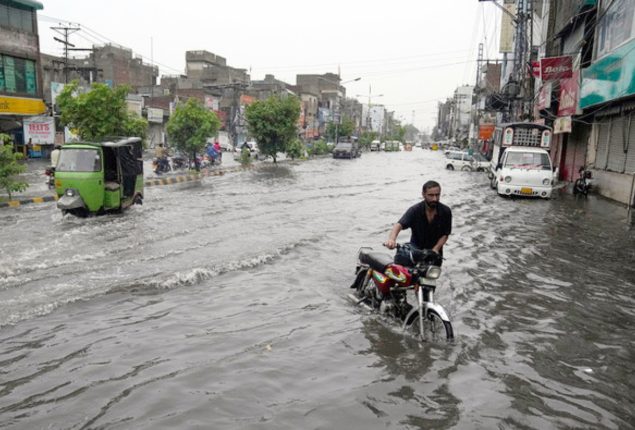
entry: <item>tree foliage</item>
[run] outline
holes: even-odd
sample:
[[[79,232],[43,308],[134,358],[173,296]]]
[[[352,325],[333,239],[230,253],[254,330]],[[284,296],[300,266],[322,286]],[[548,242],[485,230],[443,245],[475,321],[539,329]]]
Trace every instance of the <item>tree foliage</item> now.
[[[331,149],[323,139],[320,139],[320,140],[313,142],[309,147],[308,151],[310,155],[323,155],[327,154],[331,152]]]
[[[184,103],[179,103],[167,124],[167,130],[169,138],[175,145],[177,149],[195,157],[197,153],[203,150],[207,142],[207,139],[216,135],[220,127],[220,121],[215,113],[207,109],[196,99],[190,98]]]
[[[297,138],[291,140],[288,145],[286,153],[288,157],[289,157],[293,160],[301,158],[305,156],[306,149],[305,146],[301,140]]]
[[[351,137],[355,130],[355,126],[353,121],[348,118],[344,118],[339,125],[333,122],[328,123],[326,130],[326,134],[329,139],[336,140],[336,133],[338,137]]]
[[[260,152],[264,155],[272,157],[275,164],[277,155],[279,152],[287,152],[289,145],[293,139],[297,137],[297,126],[300,113],[300,101],[295,97],[289,96],[285,97],[273,96],[265,100],[259,100],[247,107],[246,111],[246,115],[249,133],[256,139]]]
[[[114,89],[103,83],[92,83],[90,91],[77,95],[78,85],[75,81],[66,86],[56,100],[61,112],[61,123],[76,130],[81,139],[88,140],[95,140],[107,137],[120,136],[135,136],[145,139],[147,132],[148,124],[146,120],[128,112],[126,101],[126,97],[129,91],[128,86],[119,86]]]
[[[13,192],[25,191],[29,184],[15,179],[15,176],[26,171],[26,166],[18,162],[24,156],[19,153],[14,153],[12,144],[10,145],[11,140],[9,136],[5,134],[0,134],[0,188],[6,191],[10,200]]]
[[[376,132],[368,131],[364,131],[366,132],[363,132],[359,139],[359,143],[362,148],[364,148],[369,149],[373,140],[376,140],[378,135]]]

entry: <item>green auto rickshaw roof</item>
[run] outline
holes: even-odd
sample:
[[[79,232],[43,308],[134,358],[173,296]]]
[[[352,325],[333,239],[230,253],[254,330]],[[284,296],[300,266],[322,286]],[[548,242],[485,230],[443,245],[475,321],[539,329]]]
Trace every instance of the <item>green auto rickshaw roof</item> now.
[[[117,148],[115,147],[129,146],[139,144],[141,145],[142,139],[138,137],[128,137],[130,138],[114,139],[105,139],[101,141],[85,142],[75,142],[67,143],[63,146],[95,146]]]

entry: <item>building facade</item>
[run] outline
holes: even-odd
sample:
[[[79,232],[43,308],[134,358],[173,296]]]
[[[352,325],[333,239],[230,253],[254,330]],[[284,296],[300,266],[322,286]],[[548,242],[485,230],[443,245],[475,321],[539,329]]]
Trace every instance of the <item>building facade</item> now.
[[[47,109],[43,99],[42,76],[41,69],[39,40],[37,20],[37,11],[44,8],[41,2],[30,0],[0,0],[0,132],[10,134],[13,138],[18,150],[25,150],[24,122],[32,117],[47,114]],[[48,142],[52,145],[53,141]]]

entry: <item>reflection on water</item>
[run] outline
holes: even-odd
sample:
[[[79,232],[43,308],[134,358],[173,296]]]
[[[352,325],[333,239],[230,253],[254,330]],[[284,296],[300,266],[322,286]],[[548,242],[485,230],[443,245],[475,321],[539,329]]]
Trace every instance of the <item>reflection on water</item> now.
[[[0,288],[0,428],[155,428],[422,428],[572,428],[627,429],[634,423],[635,388],[631,329],[635,320],[635,233],[624,224],[625,210],[601,199],[577,200],[563,193],[550,201],[502,199],[493,193],[484,174],[445,171],[440,154],[417,150],[407,153],[366,153],[356,160],[320,160],[290,163],[205,179],[200,184],[148,189],[144,204],[122,215],[83,219],[62,217],[52,204],[1,212]],[[400,328],[352,304],[347,297],[359,246],[378,248],[401,213],[420,198],[421,183],[433,178],[442,184],[442,200],[453,208],[454,222],[436,298],[451,314],[457,337],[454,342],[422,343],[400,333]]]

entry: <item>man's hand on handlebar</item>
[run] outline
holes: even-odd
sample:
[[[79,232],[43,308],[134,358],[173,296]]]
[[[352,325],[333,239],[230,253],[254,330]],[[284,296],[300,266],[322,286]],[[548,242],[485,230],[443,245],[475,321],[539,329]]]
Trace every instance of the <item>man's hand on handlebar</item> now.
[[[392,239],[388,239],[387,241],[383,243],[384,246],[390,249],[394,249],[397,245],[396,241]]]

